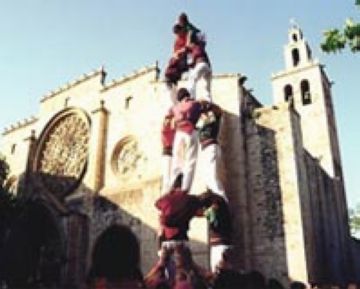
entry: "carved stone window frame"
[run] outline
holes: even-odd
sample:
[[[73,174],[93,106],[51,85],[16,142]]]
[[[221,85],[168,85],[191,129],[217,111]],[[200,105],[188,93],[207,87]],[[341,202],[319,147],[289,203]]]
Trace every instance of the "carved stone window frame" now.
[[[116,144],[113,150],[111,157],[111,167],[112,171],[117,178],[121,182],[130,183],[134,182],[141,181],[141,178],[136,176],[136,168],[132,169],[130,167],[128,172],[123,172],[119,166],[120,158],[125,157],[121,155],[124,149],[128,145],[133,143],[135,146],[139,146],[139,142],[137,138],[133,135],[127,135],[119,140]],[[130,162],[134,162],[138,160],[141,161],[142,157],[142,152],[140,148],[136,153],[139,155],[135,156],[130,156]],[[129,165],[135,165],[134,163]],[[122,168],[125,169],[127,168]]]
[[[58,113],[50,119],[42,131],[37,144],[34,159],[32,165],[32,172],[41,175],[42,172],[41,167],[41,162],[43,158],[43,151],[46,147],[47,142],[49,141],[49,137],[59,125],[62,121],[67,119],[68,117],[75,116],[81,120],[86,125],[85,129],[87,132],[88,139],[86,156],[84,161],[82,165],[81,172],[77,175],[77,180],[74,185],[68,188],[68,191],[64,192],[64,196],[71,194],[78,186],[82,180],[86,172],[89,150],[90,143],[91,125],[91,121],[89,117],[85,111],[81,109],[73,107],[64,109]],[[44,186],[51,191],[46,185],[44,181],[42,180]]]

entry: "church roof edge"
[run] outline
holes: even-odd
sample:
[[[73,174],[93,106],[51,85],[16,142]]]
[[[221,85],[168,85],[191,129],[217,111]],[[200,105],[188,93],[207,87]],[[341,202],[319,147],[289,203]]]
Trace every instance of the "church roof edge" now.
[[[146,66],[134,71],[131,73],[124,75],[121,77],[117,79],[113,79],[109,84],[104,85],[102,91],[104,91],[116,86],[124,83],[144,75],[154,71],[157,71],[158,69],[157,65],[152,65],[150,66]]]
[[[92,71],[89,73],[85,73],[83,74],[79,77],[72,81],[68,82],[64,85],[56,89],[49,92],[49,93],[45,95],[41,98],[40,102],[43,102],[50,98],[51,98],[58,94],[70,89],[75,86],[83,82],[101,74],[105,73],[104,68],[105,67],[101,67],[98,69],[96,69]]]
[[[8,134],[14,131],[32,124],[36,122],[38,119],[37,117],[33,116],[31,116],[31,117],[23,119],[24,120],[19,121],[14,124],[12,124],[8,127],[5,127],[2,133],[3,136]]]

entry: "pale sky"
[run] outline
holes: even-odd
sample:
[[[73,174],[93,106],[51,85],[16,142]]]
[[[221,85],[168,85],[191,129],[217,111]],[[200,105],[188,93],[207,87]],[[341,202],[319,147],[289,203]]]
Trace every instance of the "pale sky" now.
[[[288,0],[261,1],[257,0],[226,0],[220,1],[186,0],[8,0],[0,0],[0,129],[37,113],[40,98],[48,92],[55,89],[85,73],[104,65],[108,73],[108,79],[118,78],[144,66],[154,64],[157,59],[164,66],[170,54],[173,39],[171,28],[179,12],[186,12],[194,24],[206,32],[208,41],[207,49],[211,59],[214,73],[241,73],[248,76],[247,87],[253,89],[256,96],[265,105],[272,105],[271,73],[284,69],[283,47],[287,42],[287,33],[290,26],[289,21],[293,17],[301,28],[313,51],[313,55],[326,65],[326,71],[330,79],[334,81],[333,93],[348,200],[350,206],[360,201],[360,178],[357,173],[359,169],[360,133],[357,126],[360,122],[360,97],[358,85],[360,85],[360,53],[356,54],[345,52],[335,55],[326,55],[320,51],[319,45],[324,29],[334,26],[342,26],[346,18],[350,16],[360,21],[360,11],[354,4],[355,0],[338,0],[322,1],[304,0],[300,1]]]

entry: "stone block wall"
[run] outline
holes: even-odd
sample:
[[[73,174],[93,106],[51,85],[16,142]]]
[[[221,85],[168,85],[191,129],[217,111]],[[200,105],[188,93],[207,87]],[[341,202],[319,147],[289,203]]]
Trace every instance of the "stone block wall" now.
[[[266,108],[258,108],[249,113],[246,123],[246,141],[249,206],[251,219],[248,225],[251,229],[252,243],[251,241],[252,268],[258,270],[267,276],[277,278],[286,282],[292,279],[306,281],[308,273],[306,263],[304,237],[304,222],[301,209],[302,195],[306,195],[306,191],[298,184],[302,176],[300,165],[302,154],[294,140],[300,134],[298,120],[294,115],[294,111],[286,104],[281,106]]]
[[[313,236],[312,241],[314,247],[312,260],[313,264],[309,278],[310,282],[323,283],[327,283],[343,285],[351,278],[352,269],[348,251],[349,247],[349,243],[346,244],[348,236],[342,234],[343,226],[338,214],[336,203],[337,199],[336,194],[336,182],[321,167],[318,160],[314,158],[306,151],[304,151],[305,160],[308,182],[308,187],[311,201],[310,208],[312,215]]]

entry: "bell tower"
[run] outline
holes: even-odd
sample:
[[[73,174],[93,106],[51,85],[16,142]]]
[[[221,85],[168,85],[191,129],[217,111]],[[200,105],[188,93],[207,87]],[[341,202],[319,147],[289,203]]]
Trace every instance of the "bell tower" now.
[[[324,70],[324,66],[320,64],[318,60],[313,58],[310,47],[297,24],[293,24],[288,33],[288,42],[284,48],[285,70],[272,75],[272,81],[274,100],[275,104],[286,102],[291,102],[300,115],[301,120],[304,148],[310,155],[318,160],[321,166],[327,173],[331,177],[342,178],[341,164],[338,139],[331,93],[331,84]]]
[[[310,208],[303,208],[304,215],[308,209],[314,217],[313,222],[314,230],[314,236],[320,236],[322,228],[326,228],[324,236],[319,239],[326,249],[326,255],[336,256],[332,252],[339,252],[326,270],[328,276],[335,276],[338,271],[338,264],[343,264],[344,269],[347,262],[348,253],[347,248],[349,233],[346,199],[337,131],[331,90],[332,82],[328,79],[323,66],[318,60],[313,58],[310,47],[298,25],[293,24],[288,33],[288,42],[284,47],[285,69],[272,75],[273,96],[275,105],[286,102],[293,106],[300,118],[304,156],[313,160],[307,169],[308,178],[317,184],[308,186],[311,203]],[[314,166],[322,172],[320,180],[317,174],[312,175]],[[323,186],[324,190],[318,190],[317,186]],[[318,244],[317,251],[321,250]]]
[[[312,56],[310,48],[306,40],[304,39],[303,34],[299,27],[295,25],[290,28],[288,38],[289,36],[288,43],[285,49],[285,55],[286,69],[290,69],[292,68],[299,67],[307,63],[312,61]]]

